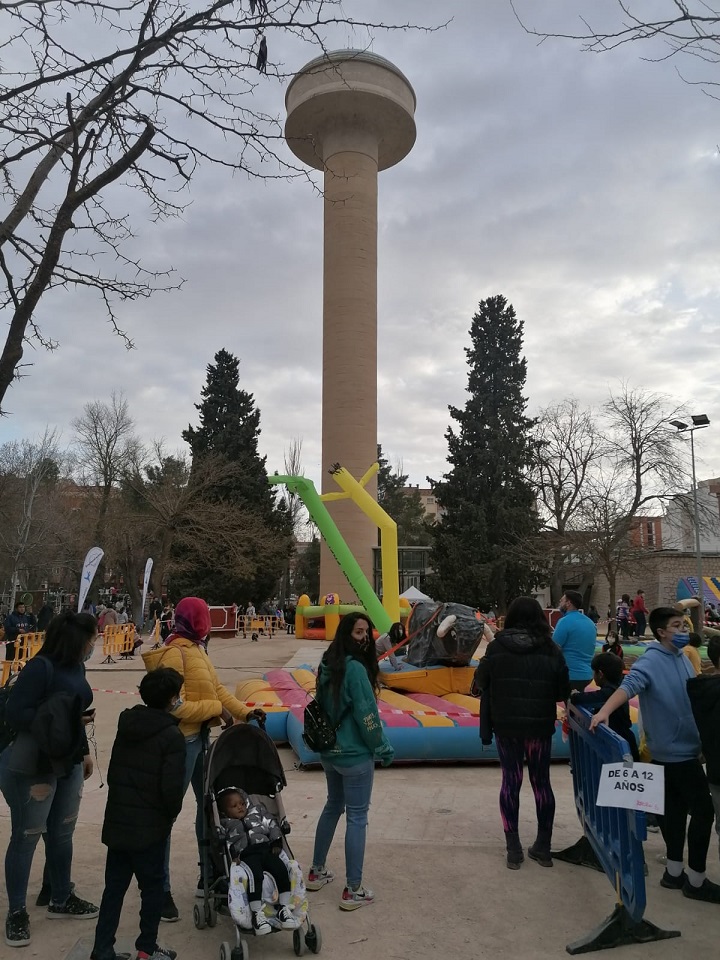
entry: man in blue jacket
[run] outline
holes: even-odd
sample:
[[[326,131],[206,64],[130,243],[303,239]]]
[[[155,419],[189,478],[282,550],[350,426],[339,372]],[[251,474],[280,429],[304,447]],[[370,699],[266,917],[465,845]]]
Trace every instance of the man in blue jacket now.
[[[32,614],[26,613],[26,604],[19,599],[14,606],[13,612],[6,617],[4,623],[6,645],[5,652],[5,659],[9,661],[14,659],[16,647],[16,642],[19,635],[34,631],[35,620]]]
[[[592,661],[596,651],[597,628],[593,621],[582,613],[582,595],[576,590],[567,590],[561,599],[559,607],[563,615],[556,625],[553,635],[553,640],[561,648],[569,671],[571,690],[583,691],[593,677]]]
[[[686,685],[695,675],[689,660],[681,652],[690,639],[683,622],[683,613],[671,607],[658,607],[649,614],[649,626],[656,640],[636,662],[618,689],[592,719],[590,726],[591,731],[600,723],[607,724],[610,715],[632,697],[638,695],[648,745],[654,762],[664,766],[665,780],[664,815],[658,818],[666,846],[667,866],[660,883],[664,888],[681,890],[686,897],[705,902],[720,903],[720,886],[706,878],[706,861],[714,817],[713,804],[706,775],[700,760],[701,744]],[[686,833],[688,845],[688,870],[684,871],[683,862]]]

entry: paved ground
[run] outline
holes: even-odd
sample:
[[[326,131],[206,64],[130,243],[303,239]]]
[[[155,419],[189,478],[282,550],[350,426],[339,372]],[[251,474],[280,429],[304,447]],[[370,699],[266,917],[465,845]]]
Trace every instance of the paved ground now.
[[[373,905],[349,914],[337,910],[342,884],[342,834],[331,851],[330,864],[341,875],[336,882],[311,895],[312,920],[323,930],[323,956],[330,960],[431,960],[442,955],[458,960],[511,956],[516,960],[542,960],[563,955],[566,944],[588,932],[613,910],[615,894],[603,874],[558,863],[549,871],[529,861],[516,873],[505,869],[497,799],[500,778],[498,766],[395,766],[376,774],[364,878],[377,894]],[[720,907],[698,904],[660,886],[662,841],[652,834],[645,850],[649,864],[647,917],[657,924],[682,930],[682,939],[622,949],[627,960],[676,960],[677,956],[717,956]],[[210,960],[218,957],[221,942],[235,937],[229,920],[221,917],[216,928],[197,932],[191,920],[196,872],[192,797],[190,793],[173,834],[173,889],[182,917],[178,924],[161,925],[161,941],[178,951],[180,960]],[[212,640],[211,653],[223,682],[233,689],[238,680],[287,663],[302,648],[301,660],[325,646],[282,636],[255,643],[245,640]],[[73,875],[80,895],[100,901],[105,852],[99,839],[106,793],[97,770],[86,786],[76,833]],[[96,693],[99,768],[105,772],[119,711],[137,700],[132,695],[142,675],[142,663],[134,661],[101,667],[98,653],[88,667],[92,687],[129,693]],[[289,784],[284,796],[293,831],[290,840],[303,868],[308,869],[315,824],[325,796],[322,771],[296,771],[291,750],[281,750]],[[83,960],[89,955],[92,921],[49,922],[38,907],[30,906],[33,943],[18,956]],[[579,835],[567,766],[553,766],[553,781],[558,802],[555,847],[573,843]],[[291,933],[249,942],[253,960],[293,955]],[[127,898],[118,947],[130,948],[135,936],[138,901],[134,891]],[[527,784],[523,788],[521,816],[523,841],[533,841],[532,795]],[[8,811],[0,798],[0,840],[4,849],[9,829]],[[31,905],[38,889],[42,862],[37,856],[30,884]],[[716,847],[712,849],[710,876],[720,881]],[[0,892],[0,909],[6,910],[4,884]],[[1,957],[12,952],[3,946]]]

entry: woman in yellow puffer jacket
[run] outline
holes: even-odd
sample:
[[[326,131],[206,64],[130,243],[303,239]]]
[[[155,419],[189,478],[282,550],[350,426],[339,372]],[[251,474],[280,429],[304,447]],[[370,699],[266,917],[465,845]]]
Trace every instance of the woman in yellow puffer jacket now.
[[[203,831],[203,756],[207,745],[210,727],[225,722],[264,718],[264,711],[250,710],[221,684],[206,650],[205,642],[211,627],[209,608],[204,600],[192,596],[181,600],[176,606],[174,628],[162,647],[143,654],[143,659],[149,672],[161,666],[175,668],[183,677],[183,686],[180,693],[180,702],[173,713],[185,738],[186,756],[184,792],[191,783],[197,801],[196,834],[199,850]],[[170,840],[168,840],[165,859],[165,892],[162,917],[166,922],[174,922],[180,917],[172,896],[169,871]],[[202,890],[203,880],[201,876],[197,890]]]

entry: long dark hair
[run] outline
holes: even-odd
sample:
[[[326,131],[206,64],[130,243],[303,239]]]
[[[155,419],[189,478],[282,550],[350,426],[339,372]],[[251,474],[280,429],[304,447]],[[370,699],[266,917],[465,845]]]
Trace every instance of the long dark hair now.
[[[523,630],[532,636],[547,640],[548,644],[552,644],[552,632],[547,618],[542,608],[536,599],[526,596],[521,596],[511,602],[506,615],[503,629],[516,629]]]
[[[66,611],[52,618],[47,628],[43,645],[37,654],[46,657],[61,666],[73,666],[79,664],[83,661],[88,642],[97,632],[97,621],[91,614]]]
[[[349,656],[361,663],[365,668],[371,685],[377,698],[380,689],[378,681],[379,668],[375,652],[375,646],[373,638],[373,625],[368,615],[362,612],[353,612],[342,617],[339,624],[335,637],[323,656],[322,661],[329,672],[330,688],[336,708],[339,704],[340,694],[346,670],[346,658]],[[369,641],[367,646],[362,646],[353,639],[352,632],[358,620],[364,620],[369,626]]]

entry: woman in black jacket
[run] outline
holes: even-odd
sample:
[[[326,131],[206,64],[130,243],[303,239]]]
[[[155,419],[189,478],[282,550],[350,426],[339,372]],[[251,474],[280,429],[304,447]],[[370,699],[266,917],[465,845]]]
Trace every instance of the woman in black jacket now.
[[[518,831],[519,799],[523,776],[523,763],[526,758],[536,805],[538,828],[536,842],[528,848],[529,857],[544,866],[553,866],[550,853],[555,804],[549,773],[552,741],[557,717],[557,702],[567,700],[570,690],[568,670],[560,648],[552,641],[550,626],[539,603],[531,597],[520,597],[513,601],[508,610],[503,630],[498,632],[476,670],[475,683],[482,697],[480,734],[484,743],[490,743],[494,733],[503,776],[500,794],[500,808],[507,846],[507,864],[510,869],[519,869],[524,857]]]
[[[50,876],[52,896],[47,912],[48,918],[71,917],[88,919],[98,916],[97,906],[76,896],[71,885],[72,840],[81,800],[83,781],[93,773],[82,713],[88,719],[93,694],[85,676],[84,662],[92,655],[97,634],[96,619],[89,614],[67,612],[53,618],[48,627],[44,644],[36,656],[30,659],[17,678],[6,704],[6,723],[17,735],[0,757],[0,786],[11,813],[11,835],[5,861],[5,874],[9,906],[4,941],[14,948],[30,944],[30,928],[26,905],[27,885],[35,848],[41,835],[45,834],[46,861]]]

